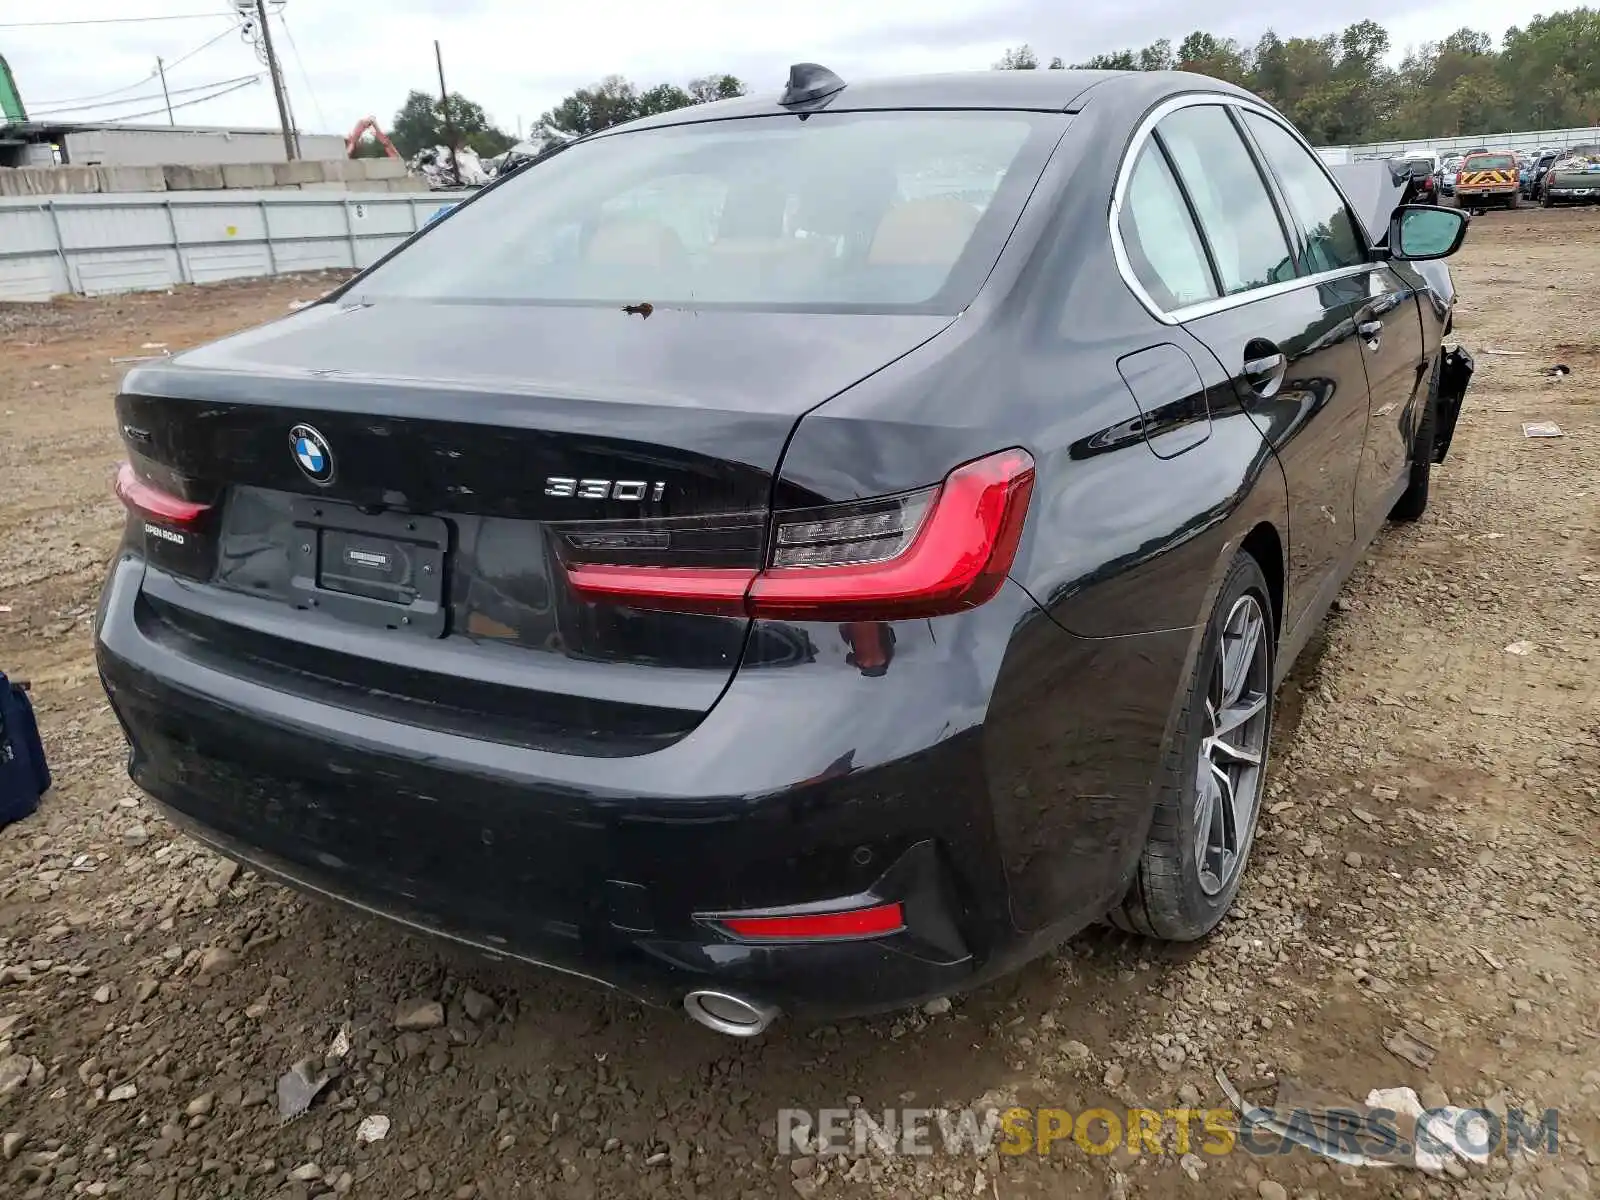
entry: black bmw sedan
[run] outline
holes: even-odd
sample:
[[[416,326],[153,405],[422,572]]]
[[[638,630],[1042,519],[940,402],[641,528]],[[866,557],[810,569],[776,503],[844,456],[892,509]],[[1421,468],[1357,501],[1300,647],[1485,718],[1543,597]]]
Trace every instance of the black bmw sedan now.
[[[127,460],[116,481],[129,518],[95,621],[99,672],[131,745],[131,777],[198,838],[277,879],[473,946],[603,982],[732,1034],[758,1033],[779,1013],[838,1016],[906,1005],[988,981],[1104,916],[1155,939],[1201,939],[1234,902],[1259,818],[1276,686],[1384,521],[1419,517],[1472,370],[1469,357],[1441,346],[1448,311],[1410,262],[1448,256],[1465,236],[1463,215],[1431,205],[1360,217],[1304,140],[1271,108],[1228,84],[1177,73],[1005,72],[853,83],[806,63],[779,97],[738,99],[656,116],[566,145],[497,181],[314,305],[265,326],[130,372],[115,403]]]

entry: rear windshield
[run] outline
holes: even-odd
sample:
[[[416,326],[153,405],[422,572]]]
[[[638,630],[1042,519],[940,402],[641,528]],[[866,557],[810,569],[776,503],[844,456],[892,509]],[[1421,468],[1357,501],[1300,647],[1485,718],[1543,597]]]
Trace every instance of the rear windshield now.
[[[1403,164],[1413,178],[1419,178],[1431,174],[1435,168],[1432,159],[1410,159]]]
[[[503,183],[452,214],[359,283],[354,295],[463,302],[652,304],[754,308],[958,311],[970,301],[995,261],[1068,118],[1053,113],[900,111],[744,118],[619,133],[575,145]]]
[[[1471,157],[1466,164],[1467,168],[1473,170],[1506,170],[1515,169],[1516,165],[1513,156],[1508,154],[1479,154]]]

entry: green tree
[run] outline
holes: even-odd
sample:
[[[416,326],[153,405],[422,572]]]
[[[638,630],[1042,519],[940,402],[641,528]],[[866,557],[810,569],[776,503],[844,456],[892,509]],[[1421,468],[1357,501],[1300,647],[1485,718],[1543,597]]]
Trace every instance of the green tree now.
[[[593,133],[636,118],[675,110],[695,104],[712,102],[744,95],[747,89],[739,78],[730,74],[715,74],[691,80],[687,88],[663,82],[641,92],[621,75],[609,75],[597,83],[577,90],[541,116],[539,124],[543,127],[581,136]]]
[[[390,137],[402,156],[409,158],[425,147],[438,145],[443,141],[438,99],[425,92],[412,90],[390,125]]]
[[[1175,50],[1165,38],[1145,47],[1101,53],[1079,65],[1093,69],[1160,70],[1176,67],[1241,84],[1278,107],[1314,141],[1335,144],[1398,138],[1414,139],[1600,124],[1600,9],[1580,7],[1536,17],[1525,26],[1508,29],[1499,49],[1489,34],[1466,27],[1407,51],[1398,66],[1390,66],[1392,40],[1386,28],[1372,19],[1354,22],[1335,34],[1285,39],[1268,29],[1249,47],[1200,29],[1186,35]]]
[[[1250,84],[1257,94],[1280,107],[1293,88],[1294,79],[1288,63],[1287,47],[1274,31],[1268,30],[1258,41],[1251,55],[1253,70]]]
[[[1139,70],[1148,71],[1171,70],[1174,65],[1171,43],[1169,39],[1159,39],[1158,41],[1140,50],[1137,55]]]
[[[693,103],[697,104],[714,102],[719,100],[735,98],[746,94],[746,87],[740,79],[730,74],[720,74],[701,77],[691,80],[687,89]]]
[[[647,116],[672,111],[692,105],[694,101],[690,93],[684,89],[669,83],[662,83],[651,88],[639,95],[636,107],[637,116]]]
[[[1039,61],[1037,55],[1031,46],[1025,44],[1019,47],[1008,48],[997,62],[992,65],[994,70],[1033,70],[1039,68]]]
[[[1525,28],[1513,27],[1507,31],[1497,63],[1498,75],[1509,90],[1517,121],[1543,128],[1600,123],[1600,10],[1581,8],[1533,18]]]
[[[1130,50],[1121,51],[1096,55],[1077,66],[1082,69],[1131,71],[1140,69],[1137,56]]]
[[[445,110],[438,100],[425,92],[413,90],[395,116],[390,129],[390,138],[402,156],[410,158],[423,148],[449,144],[448,127],[444,117]],[[459,146],[469,147],[482,156],[494,156],[513,144],[513,139],[493,125],[480,105],[455,92],[449,94],[449,114]]]
[[[1248,86],[1251,72],[1250,65],[1238,44],[1231,39],[1223,39],[1202,31],[1194,31],[1180,43],[1176,55],[1175,68],[1220,79],[1243,86]]]
[[[634,85],[619,75],[611,75],[588,87],[580,88],[542,116],[541,124],[581,136],[600,131],[638,116],[638,92]]]

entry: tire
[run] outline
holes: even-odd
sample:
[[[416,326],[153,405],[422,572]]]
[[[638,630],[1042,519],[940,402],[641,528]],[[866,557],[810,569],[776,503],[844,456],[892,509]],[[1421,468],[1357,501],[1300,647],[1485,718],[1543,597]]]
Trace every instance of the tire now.
[[[1248,552],[1240,552],[1232,563],[1205,629],[1203,646],[1188,686],[1179,720],[1161,765],[1154,818],[1129,892],[1107,918],[1118,927],[1153,938],[1178,942],[1198,941],[1216,927],[1232,905],[1245,869],[1262,801],[1275,702],[1272,683],[1276,654],[1276,634],[1268,586],[1259,564]],[[1223,637],[1226,630],[1248,626],[1257,630],[1256,650],[1245,663],[1237,704],[1217,704],[1229,695],[1229,680],[1221,669],[1225,639],[1238,652],[1243,640]],[[1260,710],[1227,733],[1225,746],[1255,757],[1253,765],[1211,747],[1212,710],[1238,713],[1257,703]],[[1215,772],[1200,773],[1202,754],[1208,763],[1221,762],[1230,773],[1239,805],[1227,807],[1224,793],[1213,784],[1214,796],[1201,797],[1202,779],[1212,784]],[[1217,849],[1227,837],[1223,825],[1232,827],[1231,859]]]
[[[1508,199],[1506,207],[1511,210],[1516,210],[1520,205],[1520,195],[1516,193],[1512,193]]]
[[[1553,199],[1548,189],[1545,189],[1540,198],[1541,207],[1548,209],[1553,207]]]
[[[1397,522],[1414,522],[1424,514],[1428,506],[1434,445],[1437,425],[1437,402],[1440,373],[1440,362],[1436,361],[1428,386],[1424,410],[1413,444],[1409,484],[1390,511],[1390,519]]]

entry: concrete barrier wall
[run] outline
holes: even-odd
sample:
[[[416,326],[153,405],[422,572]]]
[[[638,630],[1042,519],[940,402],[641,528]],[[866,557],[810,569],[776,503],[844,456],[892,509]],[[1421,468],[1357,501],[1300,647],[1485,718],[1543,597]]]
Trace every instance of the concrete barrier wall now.
[[[171,191],[210,191],[226,189],[298,189],[310,186],[323,191],[329,183],[358,191],[427,191],[426,180],[408,175],[404,163],[394,158],[280,162],[195,164],[155,166],[67,166],[0,168],[0,198],[51,195],[144,193]]]
[[[201,190],[185,192],[63,195],[34,198],[0,198],[0,301],[42,301],[64,293],[95,295],[317,269],[366,267],[422,227],[437,211],[465,199],[462,193],[394,194],[368,182],[362,190]],[[301,187],[344,189],[346,182],[325,180]]]
[[[64,139],[67,162],[94,165],[233,164],[285,162],[285,152],[281,134],[278,130],[234,130],[124,126],[119,128],[104,127],[68,133]],[[348,155],[342,136],[300,133],[299,148],[302,159],[316,161],[343,159]]]

